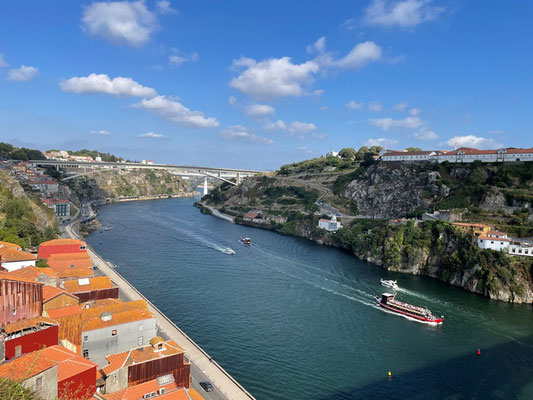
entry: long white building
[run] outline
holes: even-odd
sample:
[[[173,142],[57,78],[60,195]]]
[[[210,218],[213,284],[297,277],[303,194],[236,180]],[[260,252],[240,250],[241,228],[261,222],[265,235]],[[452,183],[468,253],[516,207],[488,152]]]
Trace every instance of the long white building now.
[[[483,162],[514,162],[533,161],[533,148],[526,149],[520,148],[507,148],[492,150],[480,150],[472,148],[463,147],[452,151],[437,150],[431,151],[401,151],[389,150],[380,156],[381,160],[386,161],[414,162],[419,161],[429,161],[442,162],[447,161],[451,163],[470,163],[477,160]]]

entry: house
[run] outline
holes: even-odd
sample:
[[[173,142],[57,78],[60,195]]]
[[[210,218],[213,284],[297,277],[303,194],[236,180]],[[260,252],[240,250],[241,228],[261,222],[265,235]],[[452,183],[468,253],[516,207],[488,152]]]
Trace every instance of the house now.
[[[69,293],[65,289],[49,286],[43,286],[43,312],[60,308],[67,307],[74,305],[79,306],[80,304],[80,299],[73,294]]]
[[[258,211],[249,211],[243,217],[245,221],[248,221],[252,222],[256,220],[261,220],[263,219],[263,215]]]
[[[18,270],[18,269],[30,266],[35,266],[36,261],[37,257],[30,253],[24,252],[11,246],[0,245],[0,257],[1,265],[7,272]]]
[[[58,344],[58,327],[57,323],[50,319],[43,317],[34,317],[36,318],[25,319],[17,322],[9,323],[0,329],[0,362],[4,360],[9,360],[24,354],[39,350],[45,347],[53,346]]]
[[[13,277],[6,273],[0,272],[0,326],[9,323],[40,316],[42,314],[43,284],[29,279]]]
[[[48,207],[55,210],[53,211],[55,212],[57,217],[62,218],[66,218],[70,217],[70,202],[67,200],[63,200],[52,198],[50,199],[46,198],[41,201]]]
[[[390,150],[381,155],[381,160],[386,161],[402,161],[406,162],[413,161],[430,161],[435,157],[436,153],[435,151],[398,151]]]
[[[474,236],[484,236],[493,229],[489,226],[484,224],[470,223],[453,223],[452,225],[460,231],[461,233]]]
[[[58,345],[54,345],[35,352],[24,355],[0,366],[0,377],[23,380],[26,387],[36,390],[42,399],[54,400],[58,398],[62,400],[87,400],[91,399],[96,390],[97,365]]]
[[[28,266],[7,273],[11,276],[28,279],[45,284],[51,286],[57,286],[58,282],[58,277],[53,269],[44,267],[44,268],[32,266]]]
[[[171,375],[178,387],[184,387],[188,388],[190,385],[190,364],[184,359],[185,351],[172,340],[165,341],[159,337],[155,337],[150,340],[148,345],[137,347],[125,352],[118,354],[113,354],[106,357],[108,364],[101,370],[104,376],[106,393],[124,389],[128,387],[144,383],[165,375]]]
[[[507,250],[511,241],[508,237],[506,233],[501,232],[497,231],[490,231],[485,234],[487,235],[482,235],[477,237],[477,241],[478,247],[485,249],[489,249],[498,251],[503,250]]]
[[[81,302],[86,302],[92,300],[97,300],[109,298],[118,298],[119,294],[119,287],[114,287],[109,277],[105,276],[99,276],[101,277],[85,278],[65,281],[63,284],[66,290],[79,298]]]
[[[87,254],[87,246],[85,242],[79,240],[73,239],[54,239],[40,244],[38,253],[38,257],[47,259],[53,254],[78,253]]]
[[[144,300],[135,301],[82,309],[82,355],[101,366],[106,365],[106,355],[120,353],[143,345],[147,340],[156,336],[156,326],[154,317],[148,309],[147,304]]]
[[[165,375],[153,380],[111,393],[100,396],[107,400],[130,400],[149,399],[153,398],[157,400],[205,400],[195,389],[179,388],[176,384],[172,374],[168,375]]]
[[[1,365],[0,366],[0,379],[7,379],[21,381],[23,387],[33,392],[36,398],[43,400],[56,400],[58,397],[58,363],[43,357],[39,357],[39,352],[35,352],[23,355]]]
[[[532,244],[528,242],[512,241],[510,244],[508,249],[509,255],[525,256],[529,256],[529,257],[533,256],[533,244]]]
[[[43,316],[47,317],[55,321],[59,324],[58,337],[59,343],[64,347],[74,352],[79,355],[81,355],[81,330],[82,326],[81,307],[76,304],[60,308],[47,310],[43,311]]]
[[[331,220],[323,218],[318,221],[318,228],[324,229],[328,231],[336,231],[342,227],[341,223],[337,221],[336,216],[332,216]]]
[[[326,157],[336,157],[340,158],[339,153],[340,152],[337,152],[332,149],[333,150],[330,150],[327,154],[326,152]]]
[[[533,148],[523,149],[525,148],[507,148],[483,150],[465,147],[462,147],[455,150],[447,151],[443,150],[410,152],[404,151],[388,151],[380,156],[382,161],[401,161],[405,162],[422,161],[429,161],[442,162],[446,161],[452,163],[471,163],[475,161],[488,162],[516,162],[533,161]]]
[[[54,254],[50,255],[47,261],[50,268],[54,270],[59,278],[63,280],[67,279],[82,278],[91,276],[95,273],[92,268],[92,260],[86,252],[84,253],[68,253]]]
[[[59,186],[57,181],[51,180],[37,180],[35,181],[28,181],[27,183],[32,189],[33,190],[43,192],[41,193],[53,194],[57,193],[59,190]]]

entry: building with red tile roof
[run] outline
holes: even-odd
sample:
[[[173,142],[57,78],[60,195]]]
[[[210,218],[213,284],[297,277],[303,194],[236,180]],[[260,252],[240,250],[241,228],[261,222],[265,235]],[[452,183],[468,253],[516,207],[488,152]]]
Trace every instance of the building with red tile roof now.
[[[0,361],[12,359],[21,355],[35,351],[50,346],[57,345],[58,341],[58,324],[51,319],[39,316],[34,318],[26,319],[17,322],[9,323],[0,329],[0,343],[4,343],[0,347]]]
[[[77,296],[81,302],[86,302],[92,300],[99,300],[109,298],[118,298],[119,294],[119,287],[114,287],[109,277],[105,276],[99,276],[101,277],[96,277],[72,280],[65,281],[64,286],[67,291]]]
[[[18,245],[13,243],[2,241],[0,241],[0,246],[6,246],[14,248],[20,250],[22,250],[21,246]]]
[[[0,248],[1,266],[9,272],[17,270],[21,268],[31,266],[35,266],[35,264],[37,257],[30,253],[24,252],[18,249],[11,246],[2,245]]]
[[[172,340],[165,341],[159,337],[153,337],[148,345],[137,347],[122,353],[107,356],[108,365],[101,369],[105,380],[105,388],[106,392],[111,392],[123,389],[127,387],[144,383],[165,375],[172,375],[172,376],[178,387],[189,387],[190,383],[190,364],[186,362],[184,357],[185,351]]]
[[[86,243],[82,241],[74,239],[54,239],[40,244],[38,254],[39,258],[43,258],[47,259],[53,254],[76,253],[86,253]]]
[[[420,161],[427,161],[442,162],[447,161],[451,163],[471,163],[475,161],[488,162],[522,162],[533,161],[533,148],[506,148],[482,150],[473,148],[462,147],[455,150],[447,151],[442,150],[409,152],[405,151],[400,151],[388,150],[379,157],[384,161],[401,161],[405,162]]]
[[[15,277],[30,279],[37,282],[43,283],[46,285],[56,286],[58,282],[58,277],[54,270],[50,268],[40,268],[32,266],[27,266],[8,273],[8,274]]]
[[[51,310],[80,304],[80,299],[73,294],[69,293],[64,289],[50,286],[43,286],[43,312]]]
[[[156,379],[137,385],[126,388],[116,392],[107,394],[102,396],[107,400],[137,400],[147,398],[155,398],[158,400],[205,400],[196,390],[178,387],[175,382],[172,375],[167,375]]]

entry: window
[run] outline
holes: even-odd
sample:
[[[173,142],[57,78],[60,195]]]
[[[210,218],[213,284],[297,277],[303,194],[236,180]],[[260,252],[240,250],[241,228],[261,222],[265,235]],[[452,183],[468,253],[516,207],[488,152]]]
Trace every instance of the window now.
[[[88,342],[88,335],[84,335],[83,340],[84,343]]]
[[[84,245],[80,245],[80,250],[86,250],[86,246]]]
[[[17,345],[16,347],[15,345],[15,357],[17,357],[21,355],[21,349],[22,351],[21,345]]]
[[[88,359],[89,357],[89,352],[86,348],[84,351],[83,349],[83,357]]]
[[[38,377],[35,382],[35,388],[36,390],[40,390],[42,386],[42,377]]]
[[[117,330],[115,329],[116,330],[112,330],[112,336],[116,336],[117,334]]]
[[[138,339],[138,345],[141,346],[143,345],[143,336],[139,336]]]

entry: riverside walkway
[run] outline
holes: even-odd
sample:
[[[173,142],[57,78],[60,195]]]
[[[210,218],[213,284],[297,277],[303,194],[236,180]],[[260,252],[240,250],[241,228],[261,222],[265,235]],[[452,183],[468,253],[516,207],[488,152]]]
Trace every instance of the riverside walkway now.
[[[196,389],[200,391],[205,399],[211,399],[220,398],[214,396],[216,391],[221,395],[223,399],[232,400],[254,400],[256,399],[198,345],[125,279],[118,273],[101,257],[92,248],[88,247],[87,251],[92,260],[94,266],[98,267],[99,271],[108,276],[119,288],[123,295],[127,296],[131,300],[145,300],[151,313],[155,316],[157,327],[169,338],[173,340],[185,350],[191,364],[191,378]],[[207,393],[197,387],[198,383],[193,376],[194,369],[204,376],[216,387],[214,392]],[[65,226],[65,235],[72,238],[78,238],[72,228],[75,222]]]

